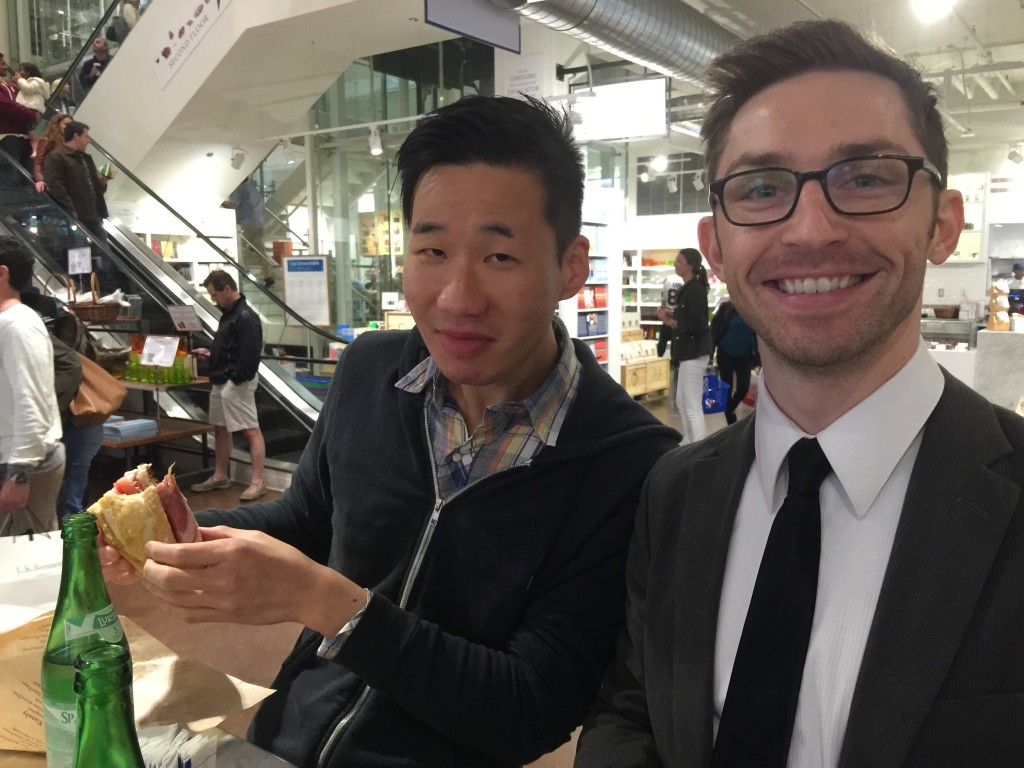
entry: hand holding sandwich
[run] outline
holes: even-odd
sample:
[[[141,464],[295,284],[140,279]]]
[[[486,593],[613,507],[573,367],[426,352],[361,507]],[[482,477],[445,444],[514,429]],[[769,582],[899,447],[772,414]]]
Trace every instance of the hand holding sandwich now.
[[[147,589],[165,603],[166,612],[186,622],[223,621],[250,624],[269,624],[291,620],[332,637],[366,602],[366,591],[332,569],[315,562],[291,546],[262,533],[225,527],[199,528],[170,471],[158,484],[148,464],[127,473],[88,511],[96,516],[100,533],[100,560],[106,580],[126,586],[142,579]]]

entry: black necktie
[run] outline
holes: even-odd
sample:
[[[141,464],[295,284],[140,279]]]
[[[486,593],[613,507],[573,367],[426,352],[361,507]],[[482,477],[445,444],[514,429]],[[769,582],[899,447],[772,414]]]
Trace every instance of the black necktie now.
[[[815,606],[821,543],[820,485],[832,469],[816,439],[801,439],[788,451],[789,481],[785,502],[776,514],[761,562],[741,636],[713,752],[712,768],[785,768],[787,760]]]

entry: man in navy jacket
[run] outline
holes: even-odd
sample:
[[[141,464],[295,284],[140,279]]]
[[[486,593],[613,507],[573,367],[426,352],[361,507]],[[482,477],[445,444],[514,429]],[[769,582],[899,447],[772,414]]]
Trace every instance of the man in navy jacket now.
[[[661,424],[625,394],[554,316],[559,301],[574,296],[587,279],[589,242],[580,235],[584,172],[568,119],[539,102],[475,96],[441,109],[413,130],[398,154],[409,239],[403,285],[416,330],[364,334],[343,353],[316,428],[285,495],[278,501],[199,516],[205,527],[202,542],[190,545],[148,545],[144,579],[169,612],[190,621],[301,622],[307,627],[273,685],[277,692],[256,715],[250,736],[258,744],[301,766],[523,765],[567,740],[594,696],[622,618],[626,547],[643,478],[656,459],[679,442],[679,434]],[[103,550],[110,578],[132,579],[108,548]]]

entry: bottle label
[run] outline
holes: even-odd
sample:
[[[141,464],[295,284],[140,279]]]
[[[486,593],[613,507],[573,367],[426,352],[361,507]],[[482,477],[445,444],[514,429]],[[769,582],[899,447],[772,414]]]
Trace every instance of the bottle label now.
[[[108,603],[106,607],[97,612],[74,618],[67,618],[64,623],[66,639],[68,642],[93,635],[97,635],[107,642],[112,643],[118,643],[123,639],[124,633],[116,613],[112,605]]]
[[[74,670],[70,665],[60,665],[44,661],[42,675],[43,694],[42,698],[48,768],[72,768],[73,763],[76,738],[76,697],[73,690]]]

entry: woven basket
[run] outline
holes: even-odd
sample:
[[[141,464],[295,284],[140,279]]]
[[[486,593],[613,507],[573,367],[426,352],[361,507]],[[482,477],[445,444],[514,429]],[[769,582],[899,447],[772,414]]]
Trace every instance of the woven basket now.
[[[69,278],[67,282],[69,300],[69,304],[73,309],[74,313],[85,323],[95,323],[110,322],[116,320],[120,312],[121,308],[119,303],[98,303],[95,298],[100,296],[100,288],[97,277],[94,272],[91,276],[90,282],[93,298],[91,302],[79,302],[74,300],[74,283]]]

